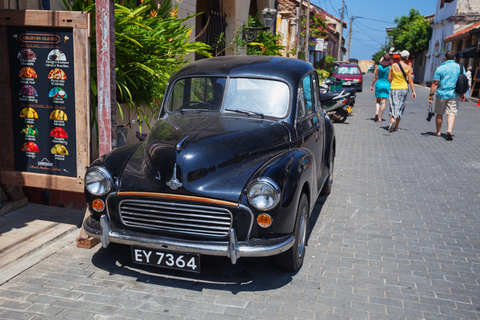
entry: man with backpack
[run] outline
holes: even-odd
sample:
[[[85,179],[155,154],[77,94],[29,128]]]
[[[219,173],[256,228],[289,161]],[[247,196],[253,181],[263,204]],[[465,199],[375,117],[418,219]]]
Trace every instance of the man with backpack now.
[[[465,99],[465,93],[468,88],[468,83],[465,74],[465,70],[462,65],[457,64],[455,61],[455,54],[452,50],[445,53],[445,61],[436,69],[430,91],[429,98],[429,103],[433,103],[433,97],[436,91],[436,98],[434,111],[436,114],[436,136],[441,136],[441,129],[443,122],[443,115],[447,113],[447,127],[446,140],[453,140],[452,132],[457,112],[457,108],[459,97],[463,102]]]

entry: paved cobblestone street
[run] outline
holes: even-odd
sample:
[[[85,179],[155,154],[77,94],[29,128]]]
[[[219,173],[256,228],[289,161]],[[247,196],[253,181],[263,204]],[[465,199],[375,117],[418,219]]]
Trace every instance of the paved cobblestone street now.
[[[374,95],[368,91],[374,75],[366,74],[362,93],[358,94],[353,114],[344,124],[335,124],[338,145],[335,163],[335,182],[331,195],[319,199],[313,217],[304,266],[298,273],[286,273],[276,269],[272,259],[240,259],[233,267],[228,259],[202,257],[202,274],[192,274],[131,264],[129,248],[116,245],[104,250],[99,245],[90,250],[69,245],[0,286],[0,319],[273,319],[480,319],[480,141],[479,137],[480,109],[473,101],[461,103],[451,142],[433,135],[435,123],[426,121],[428,88],[416,85],[417,101],[408,98],[407,107],[398,132],[388,133],[388,109],[383,118],[386,122],[374,123]]]

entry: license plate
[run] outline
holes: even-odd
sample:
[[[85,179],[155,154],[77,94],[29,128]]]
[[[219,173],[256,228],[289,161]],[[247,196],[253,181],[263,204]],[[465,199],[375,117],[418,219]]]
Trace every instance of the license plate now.
[[[352,84],[352,82],[351,81],[347,81],[345,82],[341,85],[347,86],[351,86]]]
[[[200,255],[198,254],[184,253],[153,249],[136,247],[132,247],[132,260],[134,263],[179,270],[200,273]]]

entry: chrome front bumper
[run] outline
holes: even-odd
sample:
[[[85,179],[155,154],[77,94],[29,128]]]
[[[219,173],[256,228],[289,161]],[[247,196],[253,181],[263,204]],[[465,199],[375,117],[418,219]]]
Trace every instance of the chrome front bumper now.
[[[267,240],[263,239],[243,241],[238,241],[235,230],[230,228],[229,241],[195,241],[165,237],[131,231],[112,227],[106,215],[102,215],[100,219],[100,230],[98,230],[89,223],[90,217],[84,223],[84,228],[87,234],[93,237],[101,239],[102,245],[105,249],[112,242],[127,245],[131,245],[179,252],[194,253],[216,256],[228,256],[233,264],[241,257],[262,257],[276,255],[286,251],[292,247],[294,243],[294,236],[290,235]]]

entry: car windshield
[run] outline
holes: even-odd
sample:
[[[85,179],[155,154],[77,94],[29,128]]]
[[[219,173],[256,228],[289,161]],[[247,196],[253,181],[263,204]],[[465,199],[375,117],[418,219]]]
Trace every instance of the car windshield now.
[[[191,112],[218,112],[222,111],[232,113],[236,113],[257,116],[268,116],[282,118],[286,116],[288,111],[290,93],[287,84],[280,81],[265,79],[239,78],[232,78],[218,77],[203,77],[199,78],[187,78],[181,79],[174,84],[174,88],[167,103],[168,112],[177,111],[184,113]]]
[[[335,73],[338,74],[360,74],[360,73],[359,69],[355,66],[340,66],[336,69]]]

